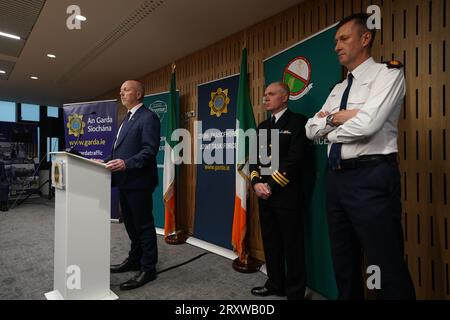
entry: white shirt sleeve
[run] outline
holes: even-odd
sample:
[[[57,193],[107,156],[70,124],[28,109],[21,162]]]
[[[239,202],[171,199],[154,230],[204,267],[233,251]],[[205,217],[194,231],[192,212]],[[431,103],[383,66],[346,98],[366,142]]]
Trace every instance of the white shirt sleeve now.
[[[326,117],[318,117],[318,113],[323,112],[327,112],[330,114],[334,112],[336,108],[336,106],[333,107],[332,101],[334,101],[333,95],[336,93],[336,90],[333,90],[328,97],[324,104],[322,108],[316,115],[308,120],[305,127],[306,131],[306,135],[310,140],[314,140],[326,136],[330,132],[336,129],[336,127],[330,126],[326,124]]]
[[[381,129],[383,125],[387,120],[405,94],[405,84],[403,71],[399,69],[392,69],[384,68],[379,73],[370,90],[368,98],[355,117],[351,118],[342,125],[338,127],[333,131],[328,134],[328,140],[333,143],[349,143],[369,137]]]

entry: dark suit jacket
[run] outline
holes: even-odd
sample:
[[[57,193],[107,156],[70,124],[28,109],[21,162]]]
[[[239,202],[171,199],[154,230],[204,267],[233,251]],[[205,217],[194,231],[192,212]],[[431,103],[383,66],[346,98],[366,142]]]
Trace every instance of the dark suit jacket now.
[[[261,168],[271,166],[271,164],[261,164],[259,156],[261,152],[265,152],[273,158],[275,156],[272,152],[272,144],[270,140],[267,143],[260,138],[260,129],[272,129],[270,118],[262,122],[257,128],[258,134],[258,164],[250,165],[251,179],[252,186],[259,182],[268,183],[272,190],[272,194],[267,200],[259,199],[260,204],[273,206],[279,208],[295,209],[303,207],[303,196],[301,178],[307,140],[305,132],[305,127],[307,120],[303,115],[292,112],[288,109],[276,123],[273,129],[279,129],[279,165],[278,170],[274,171],[272,175],[262,175]],[[270,139],[270,131],[268,133],[268,139]]]
[[[143,106],[141,106],[131,118],[120,138],[116,143],[115,150],[113,145],[111,156],[104,160],[121,159],[125,161],[126,171],[112,172],[112,185],[121,189],[154,189],[158,184],[158,179],[156,157],[160,143],[160,122],[158,117],[155,113]]]

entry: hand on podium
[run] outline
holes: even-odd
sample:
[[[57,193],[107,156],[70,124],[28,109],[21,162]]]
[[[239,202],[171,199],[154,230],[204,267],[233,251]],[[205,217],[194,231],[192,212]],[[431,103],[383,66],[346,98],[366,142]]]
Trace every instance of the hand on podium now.
[[[123,171],[127,168],[126,167],[124,160],[120,159],[113,159],[115,160],[108,161],[106,164],[106,169],[108,169],[114,172],[115,171]]]

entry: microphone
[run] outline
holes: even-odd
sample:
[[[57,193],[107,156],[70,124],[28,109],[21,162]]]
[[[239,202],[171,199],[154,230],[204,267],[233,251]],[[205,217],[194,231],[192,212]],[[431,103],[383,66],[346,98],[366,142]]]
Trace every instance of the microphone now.
[[[67,148],[66,147],[65,152],[73,154],[79,156],[83,157],[83,155],[78,151],[75,148],[78,144],[81,134],[82,133],[79,133],[77,139],[74,145],[70,148]],[[91,112],[86,114],[82,114],[83,116],[86,115],[93,115],[98,114],[94,111]]]

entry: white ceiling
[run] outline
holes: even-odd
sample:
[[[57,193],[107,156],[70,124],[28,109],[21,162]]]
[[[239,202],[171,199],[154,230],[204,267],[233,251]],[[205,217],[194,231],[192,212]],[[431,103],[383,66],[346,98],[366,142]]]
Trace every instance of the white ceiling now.
[[[0,31],[17,34],[24,39],[18,41],[0,37],[0,70],[7,70],[7,75],[0,75],[0,100],[5,100],[46,105],[59,105],[66,103],[89,100],[119,86],[124,79],[137,78],[218,41],[247,27],[298,4],[301,0],[99,0],[0,0]],[[69,30],[65,21],[70,17],[66,12],[68,5],[78,5],[87,21],[81,23],[81,30]],[[57,59],[49,59],[46,53],[54,53]],[[30,79],[31,75],[39,76],[39,80]]]

